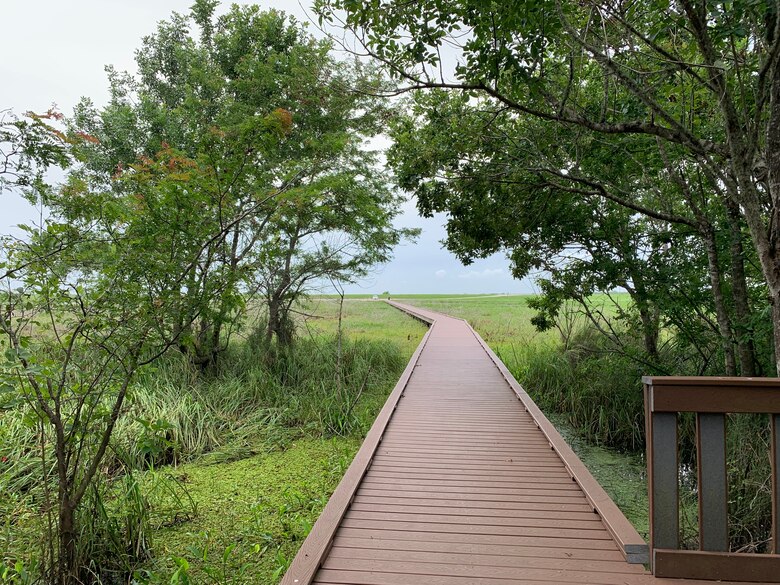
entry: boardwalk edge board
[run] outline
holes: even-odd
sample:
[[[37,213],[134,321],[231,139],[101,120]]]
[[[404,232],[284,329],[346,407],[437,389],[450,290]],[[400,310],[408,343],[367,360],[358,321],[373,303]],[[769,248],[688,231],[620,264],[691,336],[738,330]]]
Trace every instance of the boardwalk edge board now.
[[[418,314],[409,315],[430,326],[407,365],[399,380],[384,405],[341,481],[331,496],[281,581],[279,585],[309,585],[312,581],[331,547],[336,532],[379,446],[386,428],[406,387],[423,350],[430,336],[435,321]]]
[[[561,459],[575,482],[578,484],[612,536],[628,563],[637,564],[649,564],[649,548],[647,544],[592,475],[559,433],[529,396],[504,364],[475,330],[471,328],[475,337],[524,406],[526,410],[535,421],[537,426],[547,439],[551,447]]]

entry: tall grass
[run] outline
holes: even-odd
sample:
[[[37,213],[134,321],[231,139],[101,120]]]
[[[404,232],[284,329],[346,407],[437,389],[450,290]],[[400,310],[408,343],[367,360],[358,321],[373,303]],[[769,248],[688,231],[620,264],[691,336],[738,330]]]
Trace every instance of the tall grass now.
[[[266,347],[254,336],[227,351],[215,372],[201,376],[182,356],[172,355],[154,369],[144,373],[133,390],[129,408],[115,434],[115,453],[135,462],[137,467],[175,463],[227,448],[233,457],[275,447],[303,434],[323,436],[361,434],[369,428],[390,387],[404,366],[404,356],[393,342],[343,339],[341,346],[330,336],[302,339],[289,348]]]
[[[608,351],[601,339],[585,329],[572,337],[568,346],[545,344],[514,346],[501,352],[501,356],[508,364],[514,376],[522,383],[533,399],[544,411],[562,414],[566,422],[590,442],[624,451],[641,451],[644,447],[643,399],[641,381],[642,367],[624,356]]]

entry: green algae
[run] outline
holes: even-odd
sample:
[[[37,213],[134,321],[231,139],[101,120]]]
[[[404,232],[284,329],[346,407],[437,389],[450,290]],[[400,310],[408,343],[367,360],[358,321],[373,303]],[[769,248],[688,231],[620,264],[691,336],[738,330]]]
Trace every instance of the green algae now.
[[[186,566],[186,572],[192,582],[241,583],[275,584],[281,577],[342,477],[360,444],[358,438],[339,438],[321,439],[307,438],[294,441],[283,451],[258,455],[237,461],[214,464],[192,463],[177,467],[176,473],[197,505],[197,517],[193,520],[165,528],[156,534],[154,545],[156,564],[149,573],[139,574],[139,579],[154,582],[170,582],[177,569]],[[176,579],[184,583],[181,570]]]

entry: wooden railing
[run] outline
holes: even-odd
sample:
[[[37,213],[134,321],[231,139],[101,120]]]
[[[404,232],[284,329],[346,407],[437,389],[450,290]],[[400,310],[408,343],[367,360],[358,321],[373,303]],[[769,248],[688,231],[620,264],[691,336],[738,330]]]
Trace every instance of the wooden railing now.
[[[648,483],[650,506],[650,546],[652,570],[657,577],[663,577],[780,583],[780,512],[778,491],[780,482],[780,378],[663,377],[643,377],[646,412]],[[730,553],[728,530],[728,498],[726,446],[726,413],[768,413],[771,427],[772,554]],[[696,412],[696,437],[698,488],[699,550],[679,550],[679,472],[677,415],[681,412]]]

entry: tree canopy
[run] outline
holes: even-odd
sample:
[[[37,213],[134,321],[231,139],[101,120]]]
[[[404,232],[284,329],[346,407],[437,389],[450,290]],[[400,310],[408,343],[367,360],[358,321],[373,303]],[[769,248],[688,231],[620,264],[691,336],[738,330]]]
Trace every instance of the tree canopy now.
[[[755,311],[770,302],[775,347],[780,347],[780,267],[777,226],[780,161],[776,149],[780,127],[780,34],[775,2],[671,2],[630,3],[557,1],[498,3],[444,1],[359,3],[351,0],[322,0],[316,4],[322,19],[341,24],[353,31],[361,50],[377,59],[398,82],[395,92],[417,91],[409,120],[397,125],[393,165],[399,170],[400,183],[418,195],[421,212],[449,211],[449,247],[465,259],[503,248],[510,249],[518,276],[533,268],[544,268],[552,274],[543,284],[547,310],[554,313],[557,300],[619,285],[630,291],[640,307],[648,305],[648,317],[659,310],[685,328],[679,301],[689,298],[689,312],[705,300],[704,323],[721,337],[726,372],[751,374],[757,366],[751,347],[758,342]],[[643,316],[645,332],[658,327]]]
[[[390,188],[366,142],[381,131],[388,112],[383,102],[369,96],[383,83],[374,68],[333,59],[328,42],[314,40],[292,19],[279,12],[234,6],[223,16],[216,16],[214,2],[196,2],[190,15],[174,15],[146,39],[137,54],[138,77],[108,69],[112,99],[106,108],[95,108],[88,99],[81,102],[72,121],[72,130],[95,138],[80,149],[81,166],[71,174],[63,198],[47,203],[68,209],[76,192],[97,193],[112,200],[126,200],[150,236],[172,241],[165,232],[189,233],[190,242],[176,251],[182,262],[196,266],[185,284],[180,313],[170,326],[197,363],[210,364],[224,348],[251,291],[262,292],[268,311],[268,337],[290,340],[284,326],[290,305],[325,276],[350,280],[389,258],[394,244],[413,233],[391,225],[401,200]],[[334,243],[347,237],[349,245]]]

